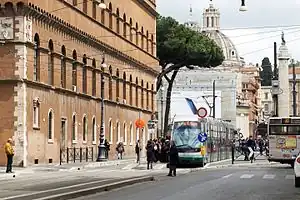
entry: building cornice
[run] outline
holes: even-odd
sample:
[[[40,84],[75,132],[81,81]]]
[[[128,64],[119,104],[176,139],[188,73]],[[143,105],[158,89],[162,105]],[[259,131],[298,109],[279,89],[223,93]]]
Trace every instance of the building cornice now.
[[[135,0],[136,2],[146,9],[146,11],[155,17],[159,16],[158,15],[158,12],[153,8],[144,0]],[[153,6],[156,6],[153,2],[149,1]]]
[[[62,30],[66,33],[75,38],[81,41],[83,41],[87,44],[106,53],[106,54],[110,54],[122,60],[124,60],[141,69],[155,76],[159,73],[159,72],[153,69],[141,62],[131,57],[115,48],[108,45],[98,39],[94,36],[87,33],[68,23],[49,13],[41,9],[34,5],[29,3],[29,6],[27,6],[27,15],[31,16],[38,20],[42,21],[44,23],[52,26],[58,29]],[[156,59],[155,56],[154,59]]]

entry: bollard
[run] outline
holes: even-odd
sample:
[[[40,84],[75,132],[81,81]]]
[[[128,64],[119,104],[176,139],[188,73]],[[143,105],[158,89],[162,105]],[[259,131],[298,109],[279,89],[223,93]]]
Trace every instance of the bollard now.
[[[231,150],[232,148],[232,164],[234,164],[234,147],[233,144]]]
[[[91,147],[91,161],[93,161],[94,151],[93,153],[93,149],[95,148]]]
[[[86,147],[86,162],[88,162],[88,147]]]
[[[60,165],[62,165],[62,150],[60,148]]]
[[[69,163],[69,148],[67,146],[67,163]]]
[[[74,146],[73,151],[73,160],[75,164],[76,161],[76,148]]]
[[[82,147],[80,147],[80,162],[82,162]]]

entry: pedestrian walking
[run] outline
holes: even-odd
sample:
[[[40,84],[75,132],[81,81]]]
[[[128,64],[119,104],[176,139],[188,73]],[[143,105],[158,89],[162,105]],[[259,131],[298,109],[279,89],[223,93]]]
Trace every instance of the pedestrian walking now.
[[[123,159],[123,154],[125,151],[123,142],[119,142],[116,148],[117,154],[118,159]]]
[[[178,150],[176,146],[174,141],[170,141],[169,159],[169,172],[168,176],[176,176],[176,167],[178,163],[179,156],[178,155]]]
[[[140,159],[140,153],[142,149],[141,149],[140,145],[140,141],[138,140],[137,140],[135,148],[135,152],[137,157],[137,163],[139,163]]]
[[[12,168],[13,158],[14,154],[14,150],[12,146],[13,145],[13,141],[10,137],[7,142],[4,146],[5,152],[7,156],[7,164],[6,173],[13,173]]]
[[[154,145],[152,141],[150,139],[147,143],[146,149],[147,155],[147,167],[148,171],[150,167],[151,169],[153,168],[154,152]]]

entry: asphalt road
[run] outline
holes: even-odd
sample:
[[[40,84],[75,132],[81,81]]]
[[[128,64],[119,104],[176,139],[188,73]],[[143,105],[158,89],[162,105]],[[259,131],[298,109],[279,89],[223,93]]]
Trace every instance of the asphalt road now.
[[[209,169],[175,177],[161,177],[158,181],[130,186],[116,190],[75,199],[78,200],[112,200],[116,199],[129,200],[184,200],[197,200],[201,199],[210,200],[222,200],[226,199],[235,200],[276,200],[289,199],[293,200],[300,199],[300,188],[295,188],[293,171],[291,168],[282,166],[282,167],[255,168],[237,168]]]

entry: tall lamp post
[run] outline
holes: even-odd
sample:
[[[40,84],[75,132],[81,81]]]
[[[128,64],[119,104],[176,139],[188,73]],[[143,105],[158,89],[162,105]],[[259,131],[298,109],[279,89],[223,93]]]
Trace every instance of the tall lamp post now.
[[[98,148],[98,153],[97,162],[99,162],[107,160],[108,156],[108,153],[105,144],[105,135],[104,128],[105,124],[104,119],[104,86],[105,82],[104,79],[104,75],[102,71],[101,76],[101,114],[101,120],[99,145]],[[106,68],[105,59],[104,57],[103,57],[101,65],[102,69]]]

